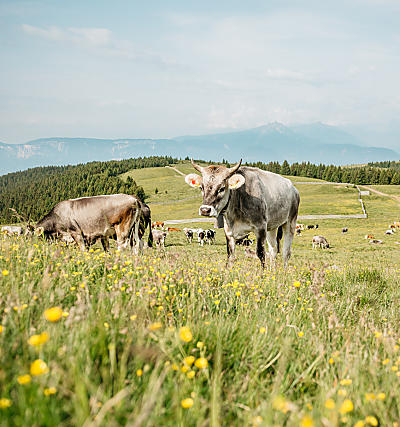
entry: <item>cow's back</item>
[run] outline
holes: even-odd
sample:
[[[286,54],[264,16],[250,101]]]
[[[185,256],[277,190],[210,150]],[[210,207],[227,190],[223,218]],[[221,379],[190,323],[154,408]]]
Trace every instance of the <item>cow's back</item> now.
[[[112,232],[111,228],[116,224],[123,222],[126,217],[128,217],[133,209],[140,209],[140,202],[135,196],[124,194],[117,194],[113,195],[104,195],[74,199],[63,201],[56,205],[53,211],[60,219],[62,228],[82,231],[85,235],[89,236],[93,234],[107,234]]]
[[[268,228],[274,228],[284,223],[288,219],[296,217],[300,200],[298,191],[290,180],[274,173],[250,167],[241,167],[237,173],[243,175],[245,179],[245,184],[236,191],[236,203],[240,206],[246,207],[255,218],[256,222],[262,221],[266,218],[269,224]]]

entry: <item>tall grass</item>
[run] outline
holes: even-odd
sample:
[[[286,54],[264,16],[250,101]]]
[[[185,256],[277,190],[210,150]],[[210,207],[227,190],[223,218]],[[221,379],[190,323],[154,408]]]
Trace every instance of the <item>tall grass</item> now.
[[[98,249],[85,253],[51,243],[0,236],[0,307],[2,331],[0,335],[0,419],[0,425],[41,426],[68,425],[267,425],[352,425],[361,420],[389,425],[400,417],[398,393],[400,356],[399,347],[399,268],[383,259],[371,266],[370,258],[355,263],[356,257],[331,257],[328,252],[314,252],[312,262],[304,254],[301,243],[288,271],[280,269],[261,271],[256,260],[245,258],[240,252],[234,269],[225,269],[224,247],[170,246],[164,251],[148,251],[136,258],[127,252],[105,254]],[[38,358],[48,365],[48,372],[35,376],[30,373],[31,365]],[[59,306],[63,313],[58,321],[50,322],[44,315],[45,309]],[[48,341],[36,346],[28,343],[29,338],[44,332],[49,335]],[[179,332],[183,325],[190,329],[193,338],[182,340]],[[197,367],[195,361],[202,358],[208,361],[206,368]],[[31,375],[29,382],[20,385],[22,375]],[[192,398],[193,406],[184,408],[181,403]]]

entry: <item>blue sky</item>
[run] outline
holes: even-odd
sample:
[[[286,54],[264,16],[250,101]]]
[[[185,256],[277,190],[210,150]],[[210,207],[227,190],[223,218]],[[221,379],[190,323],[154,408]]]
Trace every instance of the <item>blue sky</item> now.
[[[166,137],[248,128],[276,121],[286,124],[321,122],[369,132],[390,129],[399,135],[400,99],[400,4],[399,0],[295,1],[150,1],[40,1],[0,0],[0,141],[17,143],[40,137],[56,136],[113,138]],[[375,145],[385,145],[385,141],[376,141]]]

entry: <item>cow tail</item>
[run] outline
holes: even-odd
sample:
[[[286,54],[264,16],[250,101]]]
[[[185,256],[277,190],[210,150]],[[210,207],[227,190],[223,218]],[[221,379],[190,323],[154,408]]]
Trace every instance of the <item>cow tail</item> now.
[[[280,251],[280,241],[282,238],[283,234],[283,230],[282,226],[280,226],[278,227],[277,236],[277,253],[281,252]]]

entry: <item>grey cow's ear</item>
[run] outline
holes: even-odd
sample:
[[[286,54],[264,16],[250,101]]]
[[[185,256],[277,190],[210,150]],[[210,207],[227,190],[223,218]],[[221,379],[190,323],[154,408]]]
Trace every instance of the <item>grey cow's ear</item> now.
[[[237,189],[242,186],[245,182],[245,178],[242,175],[238,174],[234,174],[228,179],[228,183],[229,189]]]
[[[193,173],[191,174],[186,175],[185,180],[186,183],[191,186],[195,188],[199,188],[202,183],[202,177],[201,177],[198,175]]]

